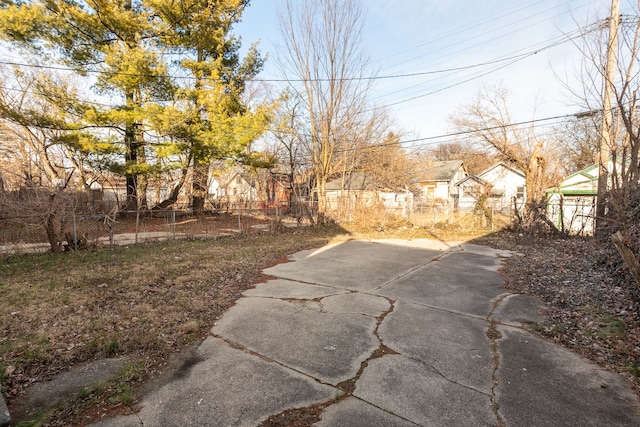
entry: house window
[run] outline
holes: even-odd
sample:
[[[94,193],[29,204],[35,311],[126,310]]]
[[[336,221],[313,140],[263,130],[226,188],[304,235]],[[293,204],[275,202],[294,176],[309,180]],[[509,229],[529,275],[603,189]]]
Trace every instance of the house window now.
[[[433,201],[435,197],[435,187],[427,187],[426,192],[426,197],[427,201]]]
[[[523,186],[518,186],[517,189],[516,198],[524,198],[525,187]]]
[[[237,176],[236,179],[236,183],[238,184],[242,184],[242,178],[239,176]]]

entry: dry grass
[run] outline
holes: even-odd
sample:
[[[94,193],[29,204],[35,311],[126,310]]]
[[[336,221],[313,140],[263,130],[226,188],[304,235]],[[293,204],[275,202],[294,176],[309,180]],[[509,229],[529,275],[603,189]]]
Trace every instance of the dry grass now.
[[[360,215],[352,221],[341,225],[358,238],[375,239],[390,237],[411,239],[412,238],[425,238],[450,241],[466,241],[476,238],[507,228],[511,221],[510,217],[496,214],[493,218],[493,224],[483,217],[473,214],[455,215],[439,218],[435,223],[432,216],[414,214],[409,221],[397,217],[372,215]]]
[[[300,228],[283,234],[255,234],[204,241],[170,241],[162,243],[58,254],[22,255],[0,261],[0,373],[3,393],[10,403],[19,398],[28,384],[46,379],[77,364],[106,357],[126,355],[135,360],[136,372],[127,374],[124,381],[140,378],[170,354],[204,335],[215,320],[239,297],[241,292],[261,280],[261,270],[286,255],[307,248],[320,246],[336,239],[346,239],[347,235],[337,226]],[[125,384],[115,385],[81,396],[85,403],[112,400],[108,393],[121,393]],[[62,408],[49,419],[50,424],[66,424],[77,408]]]

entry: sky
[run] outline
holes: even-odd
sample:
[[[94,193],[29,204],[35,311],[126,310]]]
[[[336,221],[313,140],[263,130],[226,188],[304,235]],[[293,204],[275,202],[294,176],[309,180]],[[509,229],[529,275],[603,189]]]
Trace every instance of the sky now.
[[[379,77],[414,74],[418,76],[377,79],[370,99],[377,105],[387,106],[399,131],[404,132],[403,140],[420,139],[419,145],[434,144],[442,140],[435,137],[454,132],[449,119],[462,105],[469,103],[480,88],[501,85],[509,91],[512,117],[517,122],[574,114],[585,110],[565,86],[580,83],[575,77],[582,57],[575,41],[569,40],[580,27],[608,16],[612,0],[401,0],[393,2],[386,0],[361,0],[365,13],[363,50],[371,57],[372,71]],[[253,0],[243,14],[242,22],[233,31],[241,37],[244,47],[259,41],[259,50],[268,57],[260,79],[282,79],[282,74],[276,62],[282,43],[276,11],[282,7],[283,0]],[[621,0],[621,14],[632,8],[632,0]]]

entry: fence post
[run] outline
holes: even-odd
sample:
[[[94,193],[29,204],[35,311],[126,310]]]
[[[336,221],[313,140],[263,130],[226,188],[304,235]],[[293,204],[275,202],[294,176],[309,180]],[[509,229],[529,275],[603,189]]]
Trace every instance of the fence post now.
[[[175,240],[176,236],[176,216],[175,211],[172,206],[171,211],[172,229],[173,233],[173,237]]]
[[[77,243],[78,239],[77,238],[77,230],[76,215],[74,211],[73,216],[73,225],[74,243],[74,250],[78,251]]]
[[[140,215],[139,209],[136,209],[136,214],[135,233],[135,243],[137,246],[138,242],[138,238],[139,222],[139,213]]]

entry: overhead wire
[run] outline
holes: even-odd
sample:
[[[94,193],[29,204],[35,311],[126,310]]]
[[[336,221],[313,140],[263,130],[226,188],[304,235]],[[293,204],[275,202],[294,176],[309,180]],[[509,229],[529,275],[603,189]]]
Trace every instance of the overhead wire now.
[[[500,32],[493,27],[481,33],[474,35],[473,39],[478,40],[475,44],[455,50],[451,49],[458,45],[466,44],[469,38],[465,38],[465,40],[443,45],[438,45],[437,49],[421,53],[419,56],[413,55],[405,61],[394,63],[394,66],[410,61],[415,63],[416,58],[430,56],[429,62],[436,61],[443,58],[459,54],[463,52],[486,44],[490,41],[502,38],[515,33],[529,29],[533,26],[555,19],[567,13],[558,14],[519,28],[504,34],[503,30],[521,22],[524,22],[545,12],[568,4],[576,0],[570,0],[561,4],[518,20],[509,22],[507,25],[500,25]],[[466,32],[470,29],[482,26],[485,23],[499,22],[499,18],[495,17],[480,24],[476,24],[453,31],[451,35]],[[445,51],[446,55],[438,57],[431,56],[438,51]],[[433,42],[450,37],[445,34],[433,39]],[[480,37],[488,34],[496,35],[489,39],[480,39]],[[530,7],[526,6],[520,9],[517,9],[514,13]],[[414,64],[415,67],[423,66],[424,62],[420,64]],[[506,17],[512,13],[500,15]],[[422,44],[423,45],[430,44],[430,41]]]
[[[410,46],[400,50],[396,50],[394,53],[378,58],[380,60],[384,60],[409,52],[414,52],[415,50],[434,43],[441,40],[449,39],[453,36],[464,33],[474,28],[480,27],[492,21],[499,20],[526,9],[532,5],[526,5],[517,9],[503,13],[498,15],[494,15],[490,18],[483,21],[475,20],[472,25],[458,27],[454,30],[443,33],[436,37],[424,42]],[[533,4],[539,4],[544,2],[546,0],[541,0]]]
[[[435,70],[414,73],[394,74],[383,76],[372,76],[356,77],[351,80],[381,80],[424,76],[449,73],[472,70],[491,65],[496,65],[496,67],[473,76],[466,78],[462,81],[456,82],[429,92],[388,104],[384,107],[392,106],[418,99],[440,92],[476,79],[509,66],[515,63],[538,53],[542,50],[550,48],[566,42],[572,39],[566,36],[552,44],[529,52],[519,53],[515,52],[510,56],[465,66],[446,68]],[[0,64],[16,66],[21,66],[64,71],[76,71],[72,68],[68,67],[51,66],[40,64],[27,64],[15,62],[0,61]],[[458,136],[460,134],[454,133],[403,141],[403,144],[428,141],[450,137]],[[262,79],[256,78],[249,81],[272,82],[299,82],[304,80],[278,79]],[[111,107],[114,105],[89,101],[85,103],[107,107]],[[81,70],[87,73],[103,73],[102,71],[92,70]],[[136,76],[136,74],[113,72],[110,74],[122,74]],[[179,76],[176,78],[195,79],[194,77],[186,76]],[[20,90],[18,89],[5,87],[4,89],[11,90]],[[520,124],[534,122],[521,122],[512,126]],[[570,117],[570,115],[557,117]],[[548,118],[539,120],[548,120]]]

